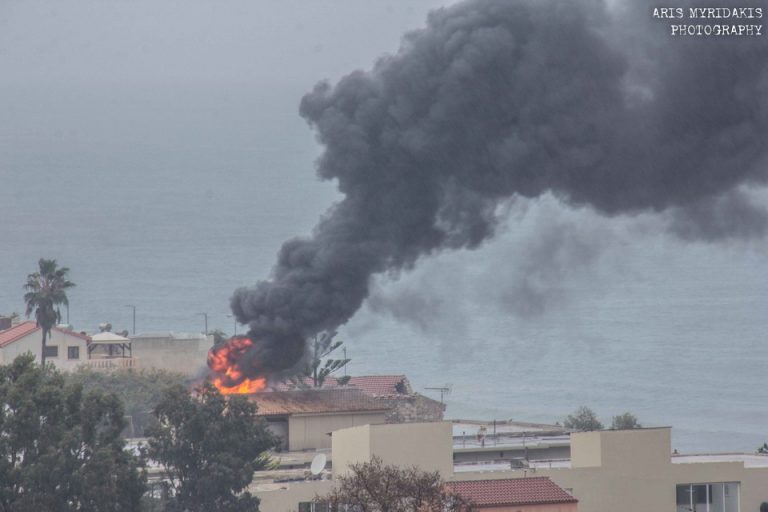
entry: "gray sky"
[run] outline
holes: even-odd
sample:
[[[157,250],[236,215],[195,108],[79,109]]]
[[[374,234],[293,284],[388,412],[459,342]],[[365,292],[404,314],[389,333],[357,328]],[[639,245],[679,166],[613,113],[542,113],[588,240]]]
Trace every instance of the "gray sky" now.
[[[313,161],[321,150],[298,111],[300,99],[321,79],[337,80],[354,69],[370,69],[378,56],[396,52],[403,33],[423,26],[429,9],[450,2],[405,0],[181,1],[66,1],[0,0],[0,241],[0,312],[20,311],[20,283],[40,256],[55,257],[74,269],[73,318],[79,328],[93,328],[100,320],[126,327],[128,302],[140,303],[140,321],[153,328],[190,329],[199,311],[209,311],[213,324],[228,329],[227,301],[234,288],[267,277],[282,241],[308,233],[339,194],[313,176]],[[563,411],[597,398],[580,384],[601,373],[593,368],[571,368],[567,363],[587,355],[605,363],[601,369],[629,360],[629,376],[645,383],[658,378],[636,347],[648,346],[673,361],[700,356],[703,362],[734,332],[732,364],[747,364],[766,330],[766,242],[758,237],[706,241],[669,234],[669,217],[650,214],[607,218],[583,208],[573,211],[548,195],[536,200],[514,202],[499,235],[476,250],[451,252],[420,260],[415,270],[377,277],[372,300],[348,324],[355,373],[410,373],[418,386],[440,384],[437,377],[453,370],[470,375],[488,361],[481,355],[511,347],[518,354],[510,369],[523,373],[546,360],[574,372],[562,385],[574,384],[566,396],[558,388],[545,398]],[[703,345],[693,355],[668,349],[679,339]],[[467,403],[475,401],[470,377],[456,394]],[[382,354],[405,347],[415,355],[406,359]],[[167,276],[176,287],[152,288],[157,276]],[[679,217],[671,227],[685,235],[693,231]],[[490,399],[469,412],[487,413],[495,407]],[[636,409],[650,415],[654,405],[640,400]],[[751,191],[754,201],[766,203],[765,191]],[[120,272],[134,276],[127,287]],[[148,267],[157,273],[144,279]]]
[[[61,208],[94,201],[94,194],[134,194],[130,207],[171,194],[200,194],[205,199],[223,200],[241,188],[235,179],[205,177],[231,168],[251,172],[259,184],[253,218],[278,216],[268,237],[259,237],[258,265],[233,283],[244,284],[266,276],[281,241],[308,232],[337,196],[331,185],[312,178],[311,161],[320,153],[312,132],[298,114],[298,101],[319,79],[335,80],[356,69],[370,69],[377,57],[396,51],[404,32],[423,26],[428,11],[448,1],[359,1],[355,0],[255,2],[251,1],[70,1],[66,2],[1,0],[0,7],[0,172],[4,181],[7,224],[27,234],[42,229],[30,213],[38,197],[29,188],[47,180],[69,197],[48,197],[45,203]],[[521,301],[510,292],[502,294],[519,314],[538,311],[561,292],[546,280],[571,278],[567,263],[553,261],[565,276],[545,272],[522,259],[541,260],[534,249],[517,255],[519,269],[536,268],[540,278],[510,277],[531,301]],[[655,236],[682,254],[696,246],[696,254],[734,250],[732,243],[685,242],[661,233],[668,229],[668,219],[659,216],[646,221],[640,235],[622,235],[623,244]],[[189,183],[162,169],[187,165],[151,152],[188,152],[190,159],[208,158],[212,163],[189,173]],[[508,229],[511,234],[548,232],[548,216],[529,215],[541,229],[514,216]],[[582,269],[598,261],[601,249],[582,251],[577,247],[563,249]],[[734,242],[741,252],[749,253],[762,247],[760,239]],[[693,231],[677,218],[671,228],[685,235]],[[581,218],[549,201],[568,222]],[[96,232],[99,222],[87,210],[80,214]],[[372,303],[377,311],[386,313],[388,301],[382,298]],[[136,160],[146,153],[158,167],[140,165]],[[619,218],[609,229],[623,232],[627,224]],[[494,269],[493,251],[479,251]],[[252,150],[260,155],[238,160],[243,152]],[[593,227],[580,223],[573,228],[591,232]],[[627,255],[628,259],[644,257],[639,250]],[[13,273],[24,266],[12,259]],[[531,294],[538,288],[549,300]],[[563,229],[559,219],[551,229]],[[56,170],[48,163],[63,162]],[[420,325],[437,323],[420,319]],[[536,203],[524,207],[536,211]],[[426,261],[423,273],[432,268]],[[6,308],[18,308],[8,301]]]
[[[334,79],[356,68],[369,67],[374,59],[386,51],[395,49],[403,32],[422,25],[429,9],[442,3],[436,0],[408,1],[301,0],[273,1],[232,0],[225,3],[199,0],[170,1],[72,1],[64,2],[3,0],[0,4],[0,63],[4,71],[0,80],[5,85],[60,87],[70,85],[130,86],[237,84],[262,87],[297,87],[304,92],[322,77]]]

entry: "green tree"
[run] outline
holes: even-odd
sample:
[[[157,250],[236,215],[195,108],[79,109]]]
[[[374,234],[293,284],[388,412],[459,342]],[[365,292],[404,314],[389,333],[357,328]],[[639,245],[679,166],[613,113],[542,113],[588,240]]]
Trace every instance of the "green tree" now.
[[[642,426],[639,422],[637,417],[629,412],[624,413],[613,417],[612,420],[611,429],[616,430],[627,430],[641,428]]]
[[[564,419],[563,425],[566,429],[578,431],[585,431],[602,430],[604,427],[595,414],[591,409],[585,406],[582,406]]]
[[[52,512],[81,510],[91,512],[136,511],[145,490],[146,476],[140,460],[125,449],[120,433],[124,427],[123,408],[116,396],[95,392],[84,392],[81,386],[66,383],[62,375],[54,369],[44,370],[34,363],[34,357],[30,353],[17,357],[10,365],[0,366],[0,510],[7,512]]]
[[[184,376],[180,374],[158,369],[144,369],[140,370],[122,369],[106,372],[96,371],[86,367],[81,367],[77,371],[66,374],[67,380],[83,386],[85,390],[99,390],[115,394],[123,403],[129,422],[128,436],[143,436],[146,428],[155,422],[153,411],[169,388],[183,384],[185,380]]]
[[[46,356],[46,342],[51,330],[61,319],[59,307],[69,305],[66,291],[76,285],[67,279],[68,267],[58,267],[55,260],[40,259],[38,263],[39,270],[28,275],[26,284],[22,287],[27,291],[24,296],[26,307],[26,316],[29,317],[33,312],[38,326],[42,328],[41,365],[45,368]]]
[[[448,491],[438,472],[424,472],[415,467],[403,468],[383,464],[381,458],[373,457],[370,462],[354,464],[350,466],[350,473],[339,477],[334,490],[326,496],[316,497],[315,502],[329,504],[332,510],[345,510],[345,504],[349,509],[373,512],[470,512],[474,509],[471,503],[460,496]]]
[[[343,341],[334,341],[337,332],[326,332],[315,336],[312,345],[312,351],[310,359],[302,374],[297,378],[292,379],[293,383],[300,387],[308,387],[305,383],[305,377],[311,379],[312,383],[312,387],[319,388],[323,386],[327,377],[335,373],[345,367],[351,360],[347,358],[339,359],[328,358],[329,355],[343,345]],[[343,385],[349,381],[350,376],[343,376],[336,379],[338,384]]]
[[[173,512],[225,512],[258,511],[259,499],[245,490],[252,480],[255,471],[269,466],[271,462],[266,451],[276,446],[276,439],[268,430],[265,422],[256,416],[257,406],[242,396],[225,397],[208,382],[196,389],[195,397],[181,386],[169,388],[155,410],[158,423],[149,428],[148,457],[161,464],[171,498],[165,510]]]

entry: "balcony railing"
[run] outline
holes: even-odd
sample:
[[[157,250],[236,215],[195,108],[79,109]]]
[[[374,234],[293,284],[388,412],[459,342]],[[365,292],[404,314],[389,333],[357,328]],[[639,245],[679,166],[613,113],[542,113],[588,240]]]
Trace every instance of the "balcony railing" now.
[[[117,369],[134,369],[139,367],[139,360],[136,358],[127,358],[117,357],[115,358],[100,358],[90,359],[83,362],[83,365],[95,370],[105,370],[105,371]]]

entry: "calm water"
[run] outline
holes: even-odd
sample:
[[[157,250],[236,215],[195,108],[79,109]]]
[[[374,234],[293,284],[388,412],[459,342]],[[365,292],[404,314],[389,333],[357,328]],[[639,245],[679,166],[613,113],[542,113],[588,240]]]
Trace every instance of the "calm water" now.
[[[674,447],[687,451],[753,450],[768,438],[768,342],[768,267],[764,243],[685,244],[659,232],[659,224],[650,219],[601,219],[587,212],[571,213],[548,202],[510,219],[499,239],[473,253],[448,254],[426,260],[411,274],[379,280],[376,294],[387,306],[366,307],[343,331],[353,373],[407,373],[416,389],[449,384],[448,415],[553,422],[584,403],[606,418],[629,409],[648,425],[674,425]],[[137,306],[137,330],[202,330],[204,311],[211,327],[233,332],[227,299],[234,288],[267,276],[279,244],[288,237],[305,234],[336,197],[333,186],[315,181],[311,165],[318,152],[311,133],[294,113],[299,92],[265,94],[256,99],[239,91],[162,91],[145,98],[120,89],[106,95],[13,90],[24,101],[3,103],[0,118],[0,312],[23,311],[21,285],[40,257],[51,257],[70,267],[77,288],[71,292],[70,322],[78,329],[94,329],[99,322],[110,321],[117,330],[131,327],[130,303]],[[548,272],[536,274],[536,255],[529,251],[555,223],[597,252],[583,259],[566,249]],[[540,306],[529,311],[520,305],[526,286],[535,286]],[[104,116],[114,103],[128,107]]]

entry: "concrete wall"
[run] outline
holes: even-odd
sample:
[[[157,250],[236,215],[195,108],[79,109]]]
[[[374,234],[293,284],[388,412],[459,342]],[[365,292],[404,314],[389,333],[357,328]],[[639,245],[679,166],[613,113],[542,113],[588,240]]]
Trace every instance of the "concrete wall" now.
[[[597,467],[601,466],[602,462],[601,437],[600,432],[589,432],[571,433],[571,439],[570,450],[571,466],[574,468],[591,467]],[[574,442],[575,438],[579,442]]]
[[[184,374],[190,376],[196,375],[199,371],[207,366],[207,354],[213,343],[212,337],[207,337],[203,334],[165,333],[151,334],[151,333],[131,337],[133,357],[138,359],[141,368],[152,368],[163,369]]]
[[[351,465],[361,463],[368,462],[371,458],[371,442],[370,425],[338,430],[333,432],[332,437],[332,466],[334,478],[347,473]]]
[[[333,433],[333,461],[334,475],[347,473],[349,464],[368,461],[373,455],[381,458],[384,464],[407,467],[416,466],[426,471],[438,471],[444,479],[453,472],[452,454],[450,448],[452,441],[452,428],[449,422],[425,423],[392,424],[376,425],[347,429]],[[337,457],[337,451],[343,454]]]
[[[601,431],[596,433],[600,438],[599,444],[601,453],[602,467],[619,471],[629,471],[635,474],[641,469],[652,474],[671,464],[671,427],[634,430],[614,431]],[[571,438],[571,444],[578,446],[595,433],[572,433]]]
[[[386,417],[386,423],[428,422],[443,421],[443,417],[445,409],[445,405],[440,402],[416,393],[412,395],[394,398],[379,397],[378,399],[384,404],[391,408]]]
[[[378,425],[371,426],[371,455],[380,457],[384,463],[397,466],[417,466],[426,471],[438,471],[444,479],[453,473],[452,453],[450,449],[446,451],[445,446],[452,446],[452,424],[448,422],[434,422],[432,423],[418,423]]]
[[[58,357],[47,357],[45,361],[53,363],[59,370],[72,371],[88,359],[87,342],[82,338],[56,330],[52,330],[46,343],[47,347],[58,347]],[[37,362],[41,361],[41,347],[42,331],[36,331],[14,342],[0,350],[0,363],[7,364],[11,362],[19,355],[30,352],[34,355]],[[79,355],[78,359],[68,359],[68,347],[78,347]]]
[[[297,512],[299,502],[312,502],[316,495],[324,495],[330,493],[334,486],[332,481],[323,480],[325,481],[308,481],[304,482],[275,484],[276,489],[270,490],[263,490],[255,489],[255,493],[261,501],[259,508],[260,512]]]
[[[385,423],[385,412],[365,412],[330,414],[329,413],[308,415],[293,414],[288,418],[288,449],[292,451],[331,448],[332,443],[330,433],[336,430],[370,424]]]

